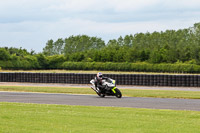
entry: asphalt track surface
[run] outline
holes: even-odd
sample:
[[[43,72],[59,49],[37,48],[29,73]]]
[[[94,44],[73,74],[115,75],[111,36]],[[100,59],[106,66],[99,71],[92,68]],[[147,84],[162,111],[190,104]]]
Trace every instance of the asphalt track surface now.
[[[140,108],[161,109],[182,110],[189,110],[200,111],[200,99],[178,99],[158,98],[146,98],[126,97],[119,98],[113,97],[108,97],[102,98],[96,95],[81,95],[61,94],[41,93],[35,93],[15,92],[0,92],[0,102],[8,102],[27,103],[48,104],[72,105],[95,106],[100,106],[123,107]]]
[[[0,102],[11,102],[28,103],[49,104],[73,105],[94,106],[105,106],[122,107],[141,108],[162,109],[183,110],[191,110],[200,111],[200,99],[179,99],[159,98],[155,98],[123,97],[122,98],[110,97],[100,98],[99,96],[95,95],[79,95],[63,94],[41,93],[35,93],[15,92],[0,92]],[[34,86],[65,87],[89,87],[89,85],[69,84],[54,84],[34,83],[4,82],[0,82],[0,87],[1,85],[6,86],[4,85],[13,86]],[[170,90],[191,91],[200,91],[200,87],[171,87],[141,86],[118,86],[119,90],[124,88],[129,89],[143,89],[164,90]]]

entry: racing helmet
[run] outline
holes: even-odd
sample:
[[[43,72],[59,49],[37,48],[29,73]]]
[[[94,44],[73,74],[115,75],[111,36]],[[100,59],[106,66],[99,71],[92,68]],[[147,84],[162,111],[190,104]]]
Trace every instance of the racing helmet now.
[[[100,79],[102,79],[103,75],[101,72],[98,72],[97,74],[97,78]]]

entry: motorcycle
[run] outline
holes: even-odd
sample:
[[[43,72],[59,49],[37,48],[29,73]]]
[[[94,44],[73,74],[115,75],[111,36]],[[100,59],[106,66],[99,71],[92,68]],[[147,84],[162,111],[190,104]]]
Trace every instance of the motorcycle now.
[[[99,91],[101,90],[97,87],[95,87],[95,82],[93,78],[90,82],[92,84],[91,89],[92,89],[96,92],[98,96],[102,97],[109,96],[116,96],[117,98],[121,98],[122,96],[122,94],[118,88],[116,88],[116,84],[115,80],[114,80],[110,78],[106,78],[108,79],[103,79],[102,82],[102,87],[103,85],[105,89],[103,90],[105,91]]]

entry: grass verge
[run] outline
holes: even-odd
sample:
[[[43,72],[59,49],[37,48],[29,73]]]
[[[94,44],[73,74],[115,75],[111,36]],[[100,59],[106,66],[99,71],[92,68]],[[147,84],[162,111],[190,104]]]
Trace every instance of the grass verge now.
[[[103,107],[81,106],[55,105],[35,104],[13,103],[0,103],[0,132],[31,133],[40,133],[45,132],[52,133],[54,132],[59,133],[63,132],[70,133],[109,133],[134,133],[146,133],[159,133],[186,133],[190,132],[194,133],[200,131],[200,112],[194,111],[183,111],[165,110],[143,109],[126,108],[114,107]]]
[[[121,89],[122,94],[123,96],[136,97],[145,97],[164,98],[176,98],[193,99],[200,99],[200,91],[184,91],[166,90],[153,90],[135,89]],[[35,92],[54,93],[58,93],[77,94],[96,94],[95,92],[88,87],[89,88],[85,88],[59,87],[44,87],[26,86],[0,86],[0,91],[9,91],[28,92]]]

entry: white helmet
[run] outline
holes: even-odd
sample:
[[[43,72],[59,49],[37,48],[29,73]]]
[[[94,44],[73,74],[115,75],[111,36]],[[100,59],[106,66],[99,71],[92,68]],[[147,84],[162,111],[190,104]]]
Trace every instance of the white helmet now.
[[[100,79],[102,79],[103,75],[101,72],[98,72],[97,74],[97,78]]]

